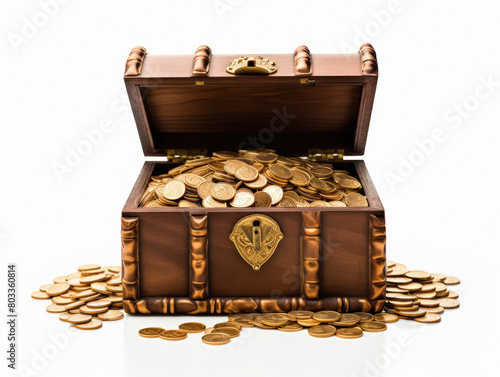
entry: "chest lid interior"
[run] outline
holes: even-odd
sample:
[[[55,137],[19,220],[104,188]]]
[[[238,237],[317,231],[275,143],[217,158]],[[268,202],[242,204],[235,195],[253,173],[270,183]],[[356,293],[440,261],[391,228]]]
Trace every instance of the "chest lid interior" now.
[[[371,45],[363,44],[358,54],[310,54],[306,46],[301,46],[292,54],[269,54],[264,57],[275,63],[276,73],[265,75],[253,73],[235,76],[227,71],[228,64],[237,57],[233,55],[212,55],[208,46],[201,46],[194,56],[169,55],[165,56],[147,55],[144,48],[138,46],[132,50],[126,64],[125,81],[145,156],[167,156],[167,150],[206,150],[209,154],[214,151],[265,148],[275,149],[284,156],[305,156],[311,149],[336,150],[345,155],[363,155],[365,147],[378,75],[376,55]],[[253,58],[259,55],[245,55]]]

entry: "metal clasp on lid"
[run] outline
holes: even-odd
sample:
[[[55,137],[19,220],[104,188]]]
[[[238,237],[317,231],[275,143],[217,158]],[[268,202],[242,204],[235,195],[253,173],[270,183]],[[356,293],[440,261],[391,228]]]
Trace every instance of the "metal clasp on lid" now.
[[[229,73],[238,75],[243,74],[260,74],[266,75],[275,73],[277,70],[276,63],[266,58],[260,56],[258,57],[242,57],[235,59],[228,64],[226,71]]]
[[[308,156],[309,160],[316,161],[326,161],[339,160],[343,160],[344,154],[344,149],[329,149],[325,150],[321,149],[310,149],[308,152]]]

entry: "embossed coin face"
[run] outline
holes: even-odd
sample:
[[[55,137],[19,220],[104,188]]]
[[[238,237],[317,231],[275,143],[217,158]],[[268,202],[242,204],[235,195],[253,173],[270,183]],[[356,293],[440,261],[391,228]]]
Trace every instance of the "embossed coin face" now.
[[[196,333],[203,332],[206,328],[206,327],[203,323],[195,322],[188,322],[180,325],[179,326],[179,330],[182,330],[188,333]]]
[[[358,338],[363,336],[363,332],[360,328],[354,327],[350,328],[343,328],[337,329],[336,335],[339,337],[347,339],[351,339]]]
[[[372,332],[379,332],[384,331],[388,328],[386,324],[382,322],[372,321],[360,321],[359,326],[363,331]]]
[[[287,318],[278,313],[267,313],[262,315],[262,323],[268,326],[276,327],[284,325],[288,322]]]
[[[271,196],[272,200],[271,204],[274,205],[280,202],[283,197],[283,189],[280,187],[276,185],[270,185],[265,187],[262,191],[267,193]]]
[[[236,191],[236,193],[233,199],[229,204],[233,207],[242,208],[249,207],[253,205],[255,200],[254,195],[252,192],[243,191],[239,191],[242,189]]]
[[[340,179],[339,178],[338,183],[342,188],[347,189],[355,190],[361,188],[361,185],[357,180],[353,179]]]
[[[332,336],[336,333],[336,329],[334,326],[328,325],[318,325],[316,326],[310,327],[308,330],[309,335],[316,337],[328,337]]]
[[[210,195],[208,195],[203,201],[202,203],[203,207],[208,208],[223,208],[227,207],[227,206],[226,202],[221,202],[216,200]]]
[[[210,333],[213,334],[220,333],[225,334],[232,338],[239,336],[240,332],[237,328],[231,327],[215,327],[214,325],[214,330]]]
[[[201,199],[205,199],[210,193],[212,187],[215,183],[211,181],[207,181],[200,183],[200,184],[197,188],[197,192]]]
[[[232,175],[235,175],[235,171],[239,166],[246,165],[246,163],[242,161],[238,160],[229,160],[225,162],[224,166],[224,170],[228,173]]]
[[[244,182],[252,182],[258,179],[259,175],[259,173],[257,169],[250,165],[245,164],[238,166],[235,170],[235,177],[240,180]]]
[[[272,198],[268,193],[263,191],[260,191],[254,194],[254,206],[257,207],[271,207],[272,203]]]
[[[360,319],[360,321],[370,321],[374,320],[374,316],[372,314],[364,312],[354,312],[356,313],[351,313],[357,315]]]
[[[348,207],[368,207],[368,203],[365,197],[362,195],[358,193],[349,193],[346,198],[345,200]]]
[[[312,318],[320,322],[330,323],[333,322],[338,321],[341,317],[341,316],[338,312],[334,311],[320,311],[313,314]]]
[[[172,179],[165,184],[163,192],[164,197],[168,199],[169,200],[177,200],[183,197],[185,193],[186,189],[186,188],[185,184],[181,181],[176,179]]]
[[[414,321],[422,323],[437,323],[441,321],[441,317],[439,314],[427,312],[424,316],[413,318]]]
[[[396,322],[400,319],[399,318],[396,314],[388,313],[378,313],[374,315],[374,320],[379,322],[390,323]]]
[[[144,328],[140,330],[139,329],[139,334],[141,337],[150,338],[157,338],[161,332],[165,331],[165,329],[164,328],[156,327],[147,327],[149,328]]]
[[[294,310],[287,313],[298,319],[306,319],[311,318],[314,314],[314,312],[305,310]]]
[[[233,327],[240,331],[241,331],[242,327],[237,321],[227,321],[229,322],[224,322],[218,323],[213,326],[214,328],[229,327]]]
[[[256,160],[264,164],[269,164],[274,162],[278,159],[278,155],[274,154],[259,154],[256,158]]]
[[[253,324],[257,327],[265,329],[271,329],[275,328],[274,326],[270,326],[266,325],[262,322],[262,315],[257,315],[252,321]]]
[[[82,330],[93,330],[102,327],[102,322],[101,320],[96,318],[93,318],[88,322],[80,324],[75,324],[75,327]]]
[[[159,333],[159,337],[164,340],[168,340],[173,341],[185,339],[187,336],[187,332],[182,330],[165,330]]]
[[[216,333],[212,332],[212,333],[204,335],[201,337],[203,343],[211,345],[220,345],[228,343],[230,340],[230,336],[226,334],[220,333]]]
[[[278,179],[283,180],[291,180],[294,175],[293,171],[291,170],[287,167],[279,163],[277,164],[273,164],[269,166],[269,169],[272,175]]]
[[[343,313],[342,315],[341,313],[341,318],[335,322],[335,326],[347,327],[356,325],[360,320],[360,319],[357,315],[348,313]]]
[[[213,199],[223,202],[230,200],[233,198],[236,192],[234,188],[230,185],[226,183],[217,183],[212,186],[210,194]]]
[[[259,174],[258,178],[254,181],[250,182],[245,182],[245,185],[250,188],[253,189],[261,189],[265,187],[267,185],[268,181],[266,177],[264,175],[260,174]]]
[[[201,183],[206,181],[206,179],[198,175],[194,174],[187,174],[183,176],[183,180],[185,184],[189,187],[196,189]]]

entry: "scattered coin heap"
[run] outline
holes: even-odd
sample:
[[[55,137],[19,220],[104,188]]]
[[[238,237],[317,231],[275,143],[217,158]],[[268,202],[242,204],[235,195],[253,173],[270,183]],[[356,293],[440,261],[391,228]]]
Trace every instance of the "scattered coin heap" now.
[[[424,271],[408,270],[405,265],[387,260],[387,285],[386,304],[383,312],[375,314],[361,312],[355,313],[341,313],[327,310],[315,312],[306,310],[295,310],[288,313],[241,313],[228,315],[228,322],[217,323],[212,327],[206,328],[206,324],[195,322],[182,323],[177,330],[168,330],[158,327],[145,328],[139,331],[139,335],[148,338],[160,338],[166,340],[181,340],[187,338],[188,333],[196,333],[205,332],[201,339],[204,343],[212,345],[220,345],[228,343],[230,339],[238,336],[244,327],[257,327],[263,329],[275,329],[285,332],[294,332],[307,328],[308,334],[315,337],[330,337],[335,335],[340,338],[351,339],[362,337],[364,332],[381,332],[387,330],[387,323],[397,322],[400,318],[425,323],[436,323],[441,321],[441,314],[446,309],[459,308],[458,295],[455,291],[449,291],[447,286],[461,283],[458,278],[435,273],[430,274]]]
[[[334,170],[331,164],[315,162],[298,158],[289,158],[277,155],[273,150],[250,151],[230,152],[226,151],[214,152],[212,157],[205,157],[188,161],[165,174],[153,176],[139,203],[139,207],[200,207],[213,208],[230,206],[239,208],[252,207],[367,207],[368,203],[362,192],[361,183],[346,170]]]
[[[78,271],[65,276],[56,277],[51,284],[43,285],[30,296],[35,299],[46,300],[51,300],[52,304],[45,309],[50,313],[58,313],[60,321],[69,322],[79,329],[90,330],[102,327],[102,321],[114,321],[124,318],[122,299],[121,268],[116,266],[108,267],[101,267],[95,264],[79,266]]]

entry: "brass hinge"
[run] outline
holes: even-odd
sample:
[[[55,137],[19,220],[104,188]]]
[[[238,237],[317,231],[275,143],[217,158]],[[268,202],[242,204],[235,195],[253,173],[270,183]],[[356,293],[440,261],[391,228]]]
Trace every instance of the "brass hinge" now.
[[[208,149],[193,149],[189,150],[183,149],[167,149],[167,159],[171,161],[178,162],[182,162],[203,157],[206,157],[208,153]]]
[[[326,161],[343,160],[344,154],[344,149],[325,149],[327,150],[319,149],[310,149],[308,152],[308,156],[309,160],[316,161]]]

